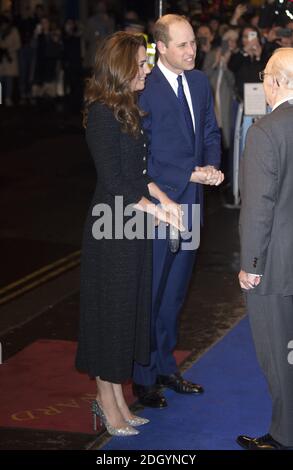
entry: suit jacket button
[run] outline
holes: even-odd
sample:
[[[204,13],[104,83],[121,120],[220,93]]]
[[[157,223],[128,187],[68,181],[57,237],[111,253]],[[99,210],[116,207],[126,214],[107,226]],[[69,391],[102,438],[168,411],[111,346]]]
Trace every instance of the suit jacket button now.
[[[143,174],[144,176],[147,172],[146,168],[144,171],[143,169]]]

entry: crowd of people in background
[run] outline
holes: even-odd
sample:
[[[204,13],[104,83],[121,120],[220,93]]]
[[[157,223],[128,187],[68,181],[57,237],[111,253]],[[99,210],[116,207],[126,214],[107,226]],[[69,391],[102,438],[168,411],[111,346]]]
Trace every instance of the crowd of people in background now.
[[[4,105],[9,107],[15,105],[34,105],[46,100],[62,99],[70,111],[78,111],[82,108],[84,79],[91,71],[97,42],[118,30],[147,33],[149,43],[153,41],[152,32],[155,18],[140,19],[138,11],[126,11],[120,19],[107,9],[106,1],[98,1],[93,15],[83,24],[69,17],[62,25],[55,15],[51,18],[42,4],[37,5],[33,13],[28,9],[19,17],[8,11],[2,12],[0,18],[0,78]],[[231,122],[233,111],[232,100],[243,100],[243,86],[245,82],[259,82],[259,74],[276,48],[293,46],[293,16],[276,15],[274,0],[269,0],[259,8],[254,8],[247,2],[212,2],[186,1],[182,0],[175,2],[170,1],[167,10],[187,16],[195,29],[198,46],[196,67],[206,73],[209,78],[214,94],[216,115],[222,131],[224,148],[228,148],[231,140]]]

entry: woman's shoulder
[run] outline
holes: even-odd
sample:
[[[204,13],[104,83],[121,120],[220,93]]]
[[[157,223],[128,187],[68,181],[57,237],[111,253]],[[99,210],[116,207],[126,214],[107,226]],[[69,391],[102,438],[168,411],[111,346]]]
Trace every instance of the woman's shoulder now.
[[[120,125],[119,124],[115,117],[114,112],[108,105],[99,101],[96,101],[89,105],[88,112],[88,116],[90,120],[92,118],[97,119],[101,119],[105,122],[113,124],[116,123],[118,127]]]
[[[98,101],[96,101],[91,104],[90,105],[88,109],[88,118],[90,119],[94,118],[95,119],[101,119],[112,124],[117,123],[117,127],[119,124],[115,117],[113,110],[110,107],[103,103]]]
[[[107,115],[115,117],[114,116],[114,114],[112,110],[106,104],[99,101],[94,101],[94,102],[90,104],[88,109],[90,113],[94,113],[105,114],[107,117]]]
[[[101,132],[104,134],[111,134],[117,136],[120,132],[120,124],[115,117],[114,112],[105,104],[97,101],[89,105],[87,119],[86,134],[91,134],[92,131],[97,132]]]

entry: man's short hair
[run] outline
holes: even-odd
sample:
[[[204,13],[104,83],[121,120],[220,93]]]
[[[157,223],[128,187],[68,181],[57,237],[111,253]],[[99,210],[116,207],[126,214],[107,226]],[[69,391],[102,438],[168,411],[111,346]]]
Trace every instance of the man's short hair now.
[[[185,16],[181,15],[172,14],[168,14],[163,16],[157,20],[154,26],[154,31],[153,33],[154,39],[156,43],[159,41],[163,42],[167,47],[168,45],[170,40],[169,29],[170,25],[175,23],[178,22],[185,22],[189,24],[188,20]]]

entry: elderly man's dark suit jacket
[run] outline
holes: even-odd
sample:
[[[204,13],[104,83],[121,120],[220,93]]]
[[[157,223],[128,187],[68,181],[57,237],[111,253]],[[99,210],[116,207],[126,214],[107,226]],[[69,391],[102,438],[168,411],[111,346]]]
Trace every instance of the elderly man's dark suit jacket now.
[[[240,187],[242,204],[240,220],[241,254],[241,269],[249,273],[259,274],[263,275],[260,285],[253,289],[253,294],[267,295],[272,294],[293,295],[293,99],[282,104],[252,126],[248,132],[244,156],[241,163],[240,178]]]

